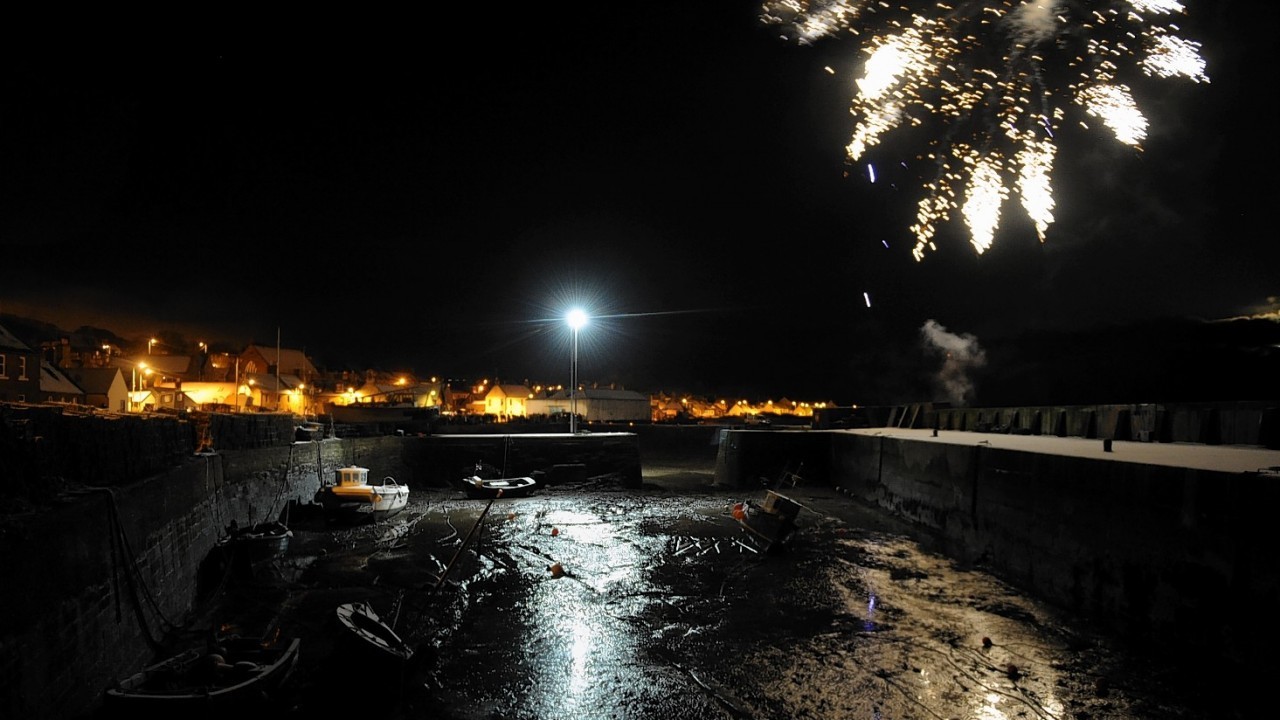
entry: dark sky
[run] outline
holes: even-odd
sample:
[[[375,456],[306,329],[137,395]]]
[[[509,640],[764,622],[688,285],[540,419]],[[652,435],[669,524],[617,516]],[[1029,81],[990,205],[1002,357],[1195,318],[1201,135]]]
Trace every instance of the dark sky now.
[[[1033,376],[1032,357],[1115,372],[1117,353],[1070,347],[1084,333],[1101,333],[1138,365],[1152,336],[1115,328],[1276,311],[1280,274],[1272,223],[1276,142],[1259,81],[1271,65],[1272,4],[1189,2],[1183,33],[1203,43],[1210,83],[1153,80],[1136,90],[1153,126],[1141,153],[1094,133],[1063,132],[1054,180],[1058,216],[1043,245],[1012,203],[992,249],[977,257],[959,226],[945,228],[922,263],[910,255],[916,188],[868,182],[843,157],[852,125],[849,82],[863,57],[847,39],[801,47],[758,20],[758,2],[605,3],[585,8],[453,9],[450,17],[304,18],[295,23],[227,16],[89,43],[57,36],[4,50],[0,79],[0,310],[73,328],[88,324],[143,338],[166,329],[235,346],[254,341],[304,348],[324,366],[414,370],[421,374],[566,383],[572,353],[563,314],[576,301],[597,317],[579,336],[579,379],[640,389],[863,403],[941,398],[945,372],[965,374],[921,340],[926,326],[984,355],[988,389],[1000,378]],[[1069,402],[1081,395],[1033,382],[1024,402]]]

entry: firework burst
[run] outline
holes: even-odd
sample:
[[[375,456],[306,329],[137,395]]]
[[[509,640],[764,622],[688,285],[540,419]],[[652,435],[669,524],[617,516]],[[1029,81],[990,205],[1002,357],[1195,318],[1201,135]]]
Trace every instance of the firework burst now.
[[[1131,85],[1146,76],[1208,82],[1198,43],[1180,38],[1175,21],[1186,12],[1178,0],[1043,0],[936,3],[868,0],[777,0],[763,3],[761,21],[786,28],[785,39],[808,45],[828,37],[854,38],[866,55],[850,109],[856,121],[846,152],[850,162],[866,158],[887,133],[904,127],[928,130],[928,148],[916,156],[930,165],[932,176],[921,180],[923,193],[910,229],[915,238],[914,257],[920,261],[932,249],[938,227],[959,214],[979,255],[991,246],[1004,202],[1015,192],[1042,242],[1055,217],[1051,175],[1058,150],[1054,135],[1068,122],[1088,129],[1100,124],[1119,142],[1141,151],[1148,121],[1135,101]]]

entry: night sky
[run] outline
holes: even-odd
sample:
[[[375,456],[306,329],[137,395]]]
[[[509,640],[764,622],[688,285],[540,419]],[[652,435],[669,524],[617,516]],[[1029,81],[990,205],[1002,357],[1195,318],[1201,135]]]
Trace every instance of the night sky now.
[[[991,249],[977,256],[958,223],[945,228],[922,262],[911,257],[916,188],[889,175],[874,184],[844,156],[852,125],[850,83],[864,57],[848,39],[797,45],[759,20],[759,3],[734,1],[519,8],[432,16],[299,18],[297,23],[231,15],[88,43],[60,36],[4,50],[0,79],[0,311],[52,322],[68,330],[89,324],[141,339],[166,330],[236,349],[251,341],[305,349],[320,365],[519,382],[568,382],[571,351],[564,313],[576,302],[595,318],[579,335],[579,379],[648,391],[870,404],[930,400],[1006,404],[1274,398],[1280,265],[1272,223],[1277,142],[1261,87],[1277,12],[1272,3],[1188,2],[1183,33],[1201,42],[1210,83],[1155,79],[1134,90],[1152,124],[1141,152],[1094,133],[1063,131],[1055,174],[1056,220],[1043,244],[1012,202]],[[1273,319],[1248,323],[1248,336],[1200,322],[1269,312]]]

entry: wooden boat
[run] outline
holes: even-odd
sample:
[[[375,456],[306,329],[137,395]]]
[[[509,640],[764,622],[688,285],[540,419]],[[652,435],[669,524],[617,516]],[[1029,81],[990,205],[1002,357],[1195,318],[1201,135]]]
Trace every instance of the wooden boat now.
[[[234,560],[241,560],[255,563],[277,559],[286,555],[293,532],[281,521],[267,521],[240,528],[234,522],[227,529],[227,533],[216,541],[216,545],[231,555]]]
[[[381,484],[374,485],[368,482],[368,468],[349,466],[336,469],[334,482],[325,484],[317,493],[317,499],[332,520],[379,520],[397,514],[407,506],[410,491],[407,485],[402,485],[389,476],[384,478]]]
[[[375,659],[399,663],[411,660],[415,651],[390,627],[378,616],[368,602],[352,602],[339,605],[336,611],[339,622],[348,633],[348,638],[354,640],[357,646],[371,652]]]
[[[209,558],[211,565],[201,567],[224,579],[229,576],[247,582],[269,581],[275,578],[281,567],[277,562],[286,555],[293,533],[283,522],[275,521],[257,523],[241,528],[234,522],[226,528],[226,534],[218,538]]]
[[[190,649],[144,668],[107,689],[103,703],[121,716],[155,716],[160,713],[177,718],[194,711],[240,708],[266,702],[271,692],[278,689],[292,673],[298,662],[300,639],[296,638],[267,643],[247,638],[226,638],[213,650]]]
[[[734,505],[733,514],[744,530],[748,531],[755,540],[762,543],[766,551],[775,552],[784,549],[793,538],[796,530],[796,518],[801,507],[797,502],[772,490],[767,490],[765,500],[758,504],[750,500]]]
[[[473,475],[464,479],[463,487],[469,497],[479,498],[516,497],[527,495],[534,491],[537,486],[537,481],[530,476],[488,479]]]

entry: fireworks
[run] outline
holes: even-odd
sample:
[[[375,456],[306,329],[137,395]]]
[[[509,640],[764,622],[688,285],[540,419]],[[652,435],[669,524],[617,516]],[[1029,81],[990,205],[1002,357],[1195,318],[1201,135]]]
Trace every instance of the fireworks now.
[[[863,160],[891,130],[921,128],[932,138],[916,157],[927,162],[932,176],[921,181],[923,191],[911,229],[916,241],[913,254],[918,261],[931,249],[937,229],[959,212],[979,255],[991,246],[1005,201],[1015,192],[1042,243],[1055,216],[1051,177],[1057,150],[1054,133],[1069,122],[1090,130],[1095,120],[1120,142],[1140,151],[1148,122],[1134,99],[1131,84],[1148,77],[1208,82],[1198,43],[1178,37],[1176,19],[1186,11],[1178,0],[1044,0],[937,3],[864,0],[777,0],[764,3],[761,21],[788,28],[785,38],[808,45],[827,37],[853,37],[866,55],[850,108],[856,122],[846,152],[849,161]]]

